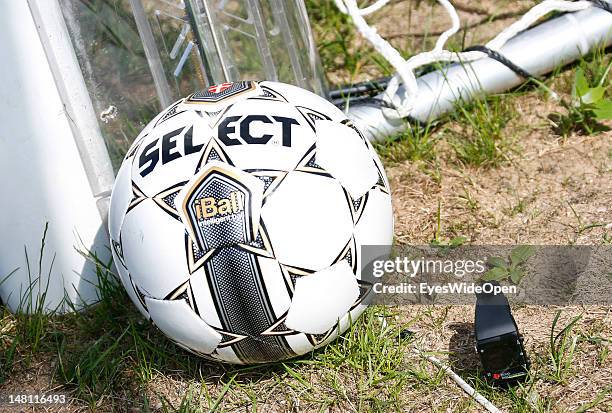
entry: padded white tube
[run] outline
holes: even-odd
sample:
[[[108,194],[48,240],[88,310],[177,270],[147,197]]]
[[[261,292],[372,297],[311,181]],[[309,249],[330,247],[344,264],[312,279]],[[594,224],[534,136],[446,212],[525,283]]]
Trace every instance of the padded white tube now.
[[[45,311],[69,311],[68,302],[77,307],[98,301],[96,265],[81,254],[89,251],[106,263],[110,256],[105,220],[106,212],[105,206],[113,180],[113,172],[81,74],[62,20],[57,1],[0,1],[0,37],[3,42],[0,53],[0,138],[0,186],[2,190],[0,222],[0,299],[12,310],[34,311],[39,304]],[[48,228],[41,257],[42,237],[48,223]]]

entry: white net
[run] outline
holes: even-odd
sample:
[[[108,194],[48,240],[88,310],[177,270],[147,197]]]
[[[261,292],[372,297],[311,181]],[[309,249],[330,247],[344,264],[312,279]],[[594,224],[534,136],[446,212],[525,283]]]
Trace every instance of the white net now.
[[[446,43],[450,37],[460,30],[460,19],[453,5],[447,0],[437,0],[449,15],[451,20],[451,27],[440,35],[433,49],[428,51],[417,54],[406,60],[400,54],[390,43],[378,34],[376,29],[368,24],[364,17],[379,10],[387,4],[390,0],[379,0],[364,8],[359,8],[356,0],[334,0],[340,11],[349,15],[357,29],[372,45],[394,68],[398,72],[391,79],[382,97],[387,105],[382,109],[385,116],[391,119],[408,117],[413,106],[413,99],[417,96],[418,87],[415,70],[420,67],[437,62],[470,62],[489,56],[484,51],[475,51],[453,52],[445,49]],[[509,40],[530,27],[540,19],[553,11],[568,12],[574,12],[586,9],[595,5],[593,1],[544,0],[531,9],[517,21],[508,27],[487,43],[484,47],[497,53]],[[400,84],[404,85],[404,93],[398,94]]]

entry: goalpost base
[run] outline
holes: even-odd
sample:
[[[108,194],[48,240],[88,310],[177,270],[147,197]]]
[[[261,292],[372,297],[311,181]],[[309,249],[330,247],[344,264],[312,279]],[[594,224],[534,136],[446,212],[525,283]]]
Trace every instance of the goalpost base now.
[[[598,47],[609,47],[612,43],[612,14],[600,8],[593,7],[582,11],[561,15],[524,32],[507,42],[500,50],[505,57],[534,76],[546,75],[557,68],[572,62],[586,55]],[[418,78],[418,94],[414,99],[414,105],[410,113],[410,118],[425,124],[453,110],[459,101],[468,102],[480,96],[507,91],[524,83],[526,79],[518,75],[506,66],[491,58],[483,58],[469,63],[453,64],[442,70],[435,71]],[[408,119],[390,119],[385,116],[381,108],[368,104],[357,103],[350,106],[347,114],[364,132],[371,141],[383,140],[410,127]],[[396,93],[401,96],[405,92],[402,86]],[[383,93],[376,97],[382,99]]]

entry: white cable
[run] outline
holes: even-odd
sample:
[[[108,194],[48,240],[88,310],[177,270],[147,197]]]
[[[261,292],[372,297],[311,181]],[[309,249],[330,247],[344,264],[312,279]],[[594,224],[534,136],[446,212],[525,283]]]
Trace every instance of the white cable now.
[[[437,358],[422,351],[415,345],[412,346],[412,351],[419,356],[427,360],[442,370],[454,381],[459,385],[459,387],[491,413],[503,413],[497,407],[481,394],[479,393],[456,373],[447,365]],[[381,329],[386,329],[388,325],[385,316],[378,316],[378,318],[381,323]]]
[[[583,10],[594,5],[589,1],[583,1],[569,2],[565,0],[545,0],[528,11],[522,18],[505,29],[486,45],[489,48],[498,51],[508,41],[519,33],[525,30],[542,17],[553,11],[558,11],[573,12]]]
[[[377,11],[386,5],[390,0],[378,0],[373,4],[358,11],[359,15],[364,16],[368,15]],[[348,11],[343,2],[343,0],[334,0],[337,8],[344,14],[348,14]]]
[[[364,9],[359,9],[356,0],[334,0],[340,11],[349,15],[357,29],[388,62],[394,67],[397,73],[389,82],[382,99],[394,109],[386,107],[382,108],[384,115],[389,118],[404,118],[409,115],[418,92],[418,85],[414,72],[416,68],[436,62],[470,62],[487,56],[486,53],[476,51],[466,52],[451,52],[443,48],[450,37],[460,29],[460,19],[453,5],[447,0],[437,0],[449,15],[451,19],[451,27],[440,35],[434,48],[430,51],[420,53],[407,60],[403,59],[399,52],[377,33],[376,29],[370,26],[363,17],[381,9],[390,0],[379,0]],[[533,7],[519,20],[511,25],[486,44],[488,48],[498,51],[512,38],[532,25],[542,17],[553,11],[560,11],[571,12],[583,10],[593,6],[592,2],[583,0],[573,2],[565,0],[546,0]],[[400,80],[404,87],[403,97],[398,94]]]
[[[417,349],[414,350],[422,357],[426,359],[441,369],[469,395],[491,413],[502,413],[501,410],[494,405],[486,398],[467,383],[448,366],[435,357],[421,352]]]
[[[401,56],[399,52],[378,34],[375,28],[369,26],[363,17],[357,5],[356,0],[344,0],[344,4],[348,13],[357,29],[390,64],[397,70],[397,74],[406,86],[406,91],[404,95],[404,100],[407,100],[411,94],[415,94],[418,90],[416,79],[412,70],[409,66],[407,61]],[[396,89],[393,94],[398,90]]]

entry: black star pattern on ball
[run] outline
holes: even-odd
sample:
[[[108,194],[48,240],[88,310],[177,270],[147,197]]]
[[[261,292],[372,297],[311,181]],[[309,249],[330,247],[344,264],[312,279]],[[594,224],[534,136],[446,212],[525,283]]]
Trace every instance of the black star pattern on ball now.
[[[287,336],[291,335],[300,334],[298,331],[288,328],[285,323],[289,311],[284,312],[270,327],[261,333],[263,335],[274,336]]]
[[[211,258],[215,253],[217,249],[210,249],[205,253],[198,249],[198,247],[187,233],[185,233],[185,247],[187,255],[187,261],[189,273],[192,274],[196,272],[199,269],[203,267],[207,260]]]
[[[262,91],[262,95],[249,97],[248,100],[261,100],[276,101],[281,102],[288,103],[288,100],[279,92],[268,86],[260,84],[259,85]]]
[[[229,156],[226,152],[223,145],[219,142],[214,137],[212,137],[202,153],[201,157],[197,164],[195,172],[197,173],[201,168],[207,164],[212,161],[224,162],[234,167],[234,165]]]
[[[347,261],[352,270],[353,274],[357,275],[357,262],[356,255],[357,253],[356,242],[353,236],[351,238],[343,249],[340,253],[336,258],[333,263],[334,264],[338,263],[342,261]]]
[[[316,271],[308,269],[291,266],[279,263],[280,267],[285,283],[285,285],[290,296],[292,298],[295,288],[295,283],[298,277],[307,276],[316,272]]]
[[[332,336],[334,332],[340,331],[338,329],[338,325],[336,322],[336,324],[323,334],[306,334],[307,339],[308,339],[313,346],[316,347],[320,345]]]
[[[133,157],[140,147],[142,143],[147,136],[147,134],[145,134],[139,139],[133,143],[130,149],[125,156],[124,160],[127,160]]]
[[[306,121],[309,126],[311,127],[314,132],[316,132],[316,128],[315,123],[319,120],[332,120],[329,116],[323,113],[313,109],[301,106],[294,106],[297,110],[302,116]]]
[[[119,237],[119,241],[117,241],[111,238],[111,243],[113,250],[117,256],[119,260],[119,262],[122,266],[124,268],[127,270],[123,253],[122,236],[122,232],[120,232]]]
[[[153,197],[153,201],[165,212],[175,219],[181,222],[181,218],[179,217],[177,208],[174,201],[176,197],[187,181],[183,181],[176,184],[166,189],[161,191]]]
[[[132,288],[136,294],[137,297],[139,302],[146,311],[148,311],[148,310],[145,299],[146,294],[135,284],[130,273],[129,275],[129,280]]]
[[[378,176],[378,180],[376,184],[374,185],[373,189],[378,189],[384,193],[386,194],[390,194],[390,191],[385,182],[384,175],[381,169],[377,163],[375,163],[376,169],[377,167]]]
[[[264,191],[262,201],[262,206],[265,204],[269,196],[275,191],[285,178],[288,172],[284,171],[277,170],[259,169],[255,170],[251,169],[245,171],[258,178],[264,183]]]
[[[193,294],[193,292],[190,280],[187,280],[172,291],[163,299],[166,300],[184,300],[193,311],[199,316],[200,314],[195,300]]]
[[[322,167],[316,163],[316,145],[312,145],[298,163],[295,170],[301,172],[309,173],[329,178],[333,178],[331,174]]]
[[[126,214],[128,213],[137,206],[141,203],[148,198],[135,182],[132,181],[132,199],[127,209]]]
[[[208,125],[211,129],[215,129],[233,105],[229,104],[222,109],[217,111],[209,111],[201,112],[203,111],[198,111],[203,118],[207,118]]]
[[[230,332],[217,328],[214,329],[220,334],[221,334],[222,338],[221,342],[218,344],[217,348],[223,348],[231,346],[247,338],[249,335],[243,335]]]
[[[270,239],[263,220],[260,219],[260,221],[255,239],[248,244],[238,244],[237,246],[242,249],[261,257],[270,258],[275,258],[275,256]]]
[[[156,122],[155,127],[171,118],[184,112],[186,111],[184,110],[178,111],[178,107],[182,102],[183,104],[183,99],[181,99],[173,104],[172,106],[168,108],[162,117]]]
[[[367,138],[363,135],[363,134],[355,125],[350,119],[346,119],[342,121],[341,122],[341,123],[349,127],[355,131],[361,139],[368,149],[371,149],[368,144]]]
[[[354,225],[357,225],[364,212],[367,201],[368,200],[369,192],[366,192],[361,198],[354,199],[344,187],[343,189],[348,205],[349,209],[351,213],[352,220]]]
[[[389,189],[385,182],[384,175],[382,168],[378,163],[379,162],[374,161],[374,164],[377,170],[378,174],[378,180],[372,189],[378,189],[387,194],[391,194]],[[373,151],[371,145],[367,139],[359,129],[355,125],[352,120],[346,119],[340,122],[349,127],[355,131],[361,139],[368,150]]]
[[[367,281],[358,279],[357,281],[359,288],[359,295],[355,302],[351,307],[349,311],[351,311],[356,308],[359,304],[363,303],[366,298],[368,298],[368,296],[372,290],[373,284]]]

